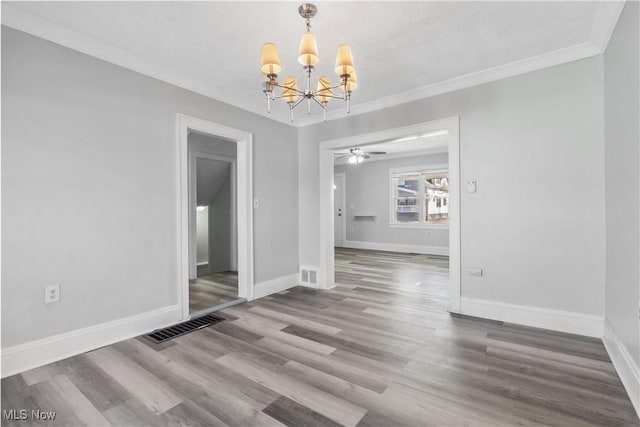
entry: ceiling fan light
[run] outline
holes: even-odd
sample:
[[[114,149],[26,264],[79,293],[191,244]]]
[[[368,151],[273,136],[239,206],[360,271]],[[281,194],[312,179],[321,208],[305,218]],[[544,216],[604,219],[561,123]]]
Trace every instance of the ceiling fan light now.
[[[317,93],[316,91],[318,97],[321,102],[328,102],[333,94],[331,87],[331,82],[328,76],[322,76],[318,79],[317,88]]]
[[[278,74],[281,70],[281,65],[279,55],[276,47],[274,43],[269,42],[263,44],[262,48],[261,61],[261,71],[265,74],[269,75],[274,74],[274,75]]]
[[[347,44],[341,44],[338,48],[335,65],[335,71],[339,76],[350,75],[355,72],[355,67],[353,57],[350,46]]]
[[[300,43],[298,55],[298,62],[305,66],[312,66],[316,65],[319,61],[319,57],[317,44],[316,40],[314,36],[311,32],[306,32],[302,37]]]
[[[298,99],[299,94],[297,88],[297,84],[295,78],[292,76],[287,76],[285,78],[282,90],[282,98],[288,103],[295,103]]]
[[[351,164],[356,164],[357,162],[357,157],[354,155],[353,155],[349,157],[348,162]]]

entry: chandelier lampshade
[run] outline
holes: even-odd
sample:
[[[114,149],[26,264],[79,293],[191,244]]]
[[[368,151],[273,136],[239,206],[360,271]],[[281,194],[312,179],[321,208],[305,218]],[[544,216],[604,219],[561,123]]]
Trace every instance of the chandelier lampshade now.
[[[311,66],[316,65],[319,61],[319,56],[318,51],[317,42],[313,34],[307,31],[302,37],[300,43],[298,57],[298,62],[305,66]]]
[[[264,74],[271,75],[277,75],[281,70],[281,65],[279,55],[276,47],[274,43],[269,42],[262,45],[261,66],[261,70]]]
[[[354,69],[353,72],[348,79],[346,84],[346,88],[348,92],[352,92],[356,89],[358,85],[357,78],[357,74]]]
[[[347,44],[341,44],[338,48],[335,65],[335,72],[340,76],[348,76],[352,75],[355,71],[355,67],[353,57],[350,46]]]
[[[310,19],[317,13],[317,6],[307,3],[298,8],[299,14],[305,19],[306,27],[299,44],[298,61],[304,68],[304,82],[301,82],[302,89],[298,89],[298,83],[294,77],[290,76],[285,77],[283,84],[278,82],[278,74],[282,69],[276,45],[272,42],[266,43],[262,46],[261,64],[260,68],[267,78],[263,85],[263,89],[267,102],[267,111],[271,112],[271,102],[278,98],[283,99],[289,106],[292,122],[293,120],[293,109],[306,99],[307,113],[311,115],[311,108],[312,100],[322,108],[325,121],[327,105],[330,99],[341,99],[346,102],[348,112],[350,112],[351,93],[357,88],[358,84],[356,77],[355,68],[351,47],[347,44],[339,45],[334,68],[339,77],[339,82],[334,85],[326,74],[319,77],[316,84],[312,82],[312,75],[319,60],[318,45],[315,37],[311,31]],[[274,96],[274,88],[281,88],[280,96]]]
[[[322,76],[318,79],[317,90],[317,95],[320,102],[325,103],[329,101],[332,98],[333,94],[332,88],[330,80],[328,76]]]
[[[287,103],[292,104],[296,103],[298,99],[299,95],[297,87],[297,83],[294,77],[290,76],[286,76],[284,82],[282,89],[282,97]]]

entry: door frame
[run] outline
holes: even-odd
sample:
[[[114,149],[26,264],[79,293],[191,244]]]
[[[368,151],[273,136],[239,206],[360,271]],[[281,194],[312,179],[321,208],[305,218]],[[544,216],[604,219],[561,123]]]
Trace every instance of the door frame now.
[[[189,248],[189,280],[197,279],[196,238],[197,228],[191,225],[196,224],[197,210],[197,159],[205,159],[225,162],[230,164],[230,200],[231,208],[230,212],[231,236],[231,268],[237,272],[237,211],[236,158],[218,154],[214,154],[196,150],[192,150],[188,152],[189,158],[188,171],[189,169],[189,212],[190,218],[189,239],[190,243]]]
[[[449,141],[448,154],[450,203],[449,212],[449,270],[450,312],[460,313],[461,287],[460,209],[460,160],[459,115],[447,118],[417,124],[324,141],[319,143],[319,195],[320,223],[318,284],[320,289],[329,289],[335,287],[334,279],[335,275],[333,187],[334,161],[333,151],[354,147],[363,147],[384,141],[389,141],[411,135],[419,135],[429,132],[446,129],[449,133]]]
[[[346,240],[346,224],[347,220],[346,211],[347,211],[346,204],[346,172],[340,172],[338,173],[334,173],[334,185],[335,183],[335,178],[339,176],[342,181],[343,186],[342,189],[342,199],[343,213],[342,211],[343,217],[342,226],[340,231],[343,245]],[[335,191],[333,200],[335,201]],[[334,244],[335,247],[335,241]],[[335,228],[335,223],[334,226]]]
[[[190,319],[189,309],[189,223],[191,219],[189,212],[189,167],[188,136],[191,131],[236,143],[237,180],[236,187],[238,278],[238,296],[250,300],[254,300],[254,256],[253,233],[253,210],[252,206],[253,190],[253,137],[251,133],[212,122],[178,113],[176,117],[176,184],[178,196],[176,200],[176,214],[177,246],[176,254],[177,276],[176,285],[178,304],[182,309],[182,320]]]

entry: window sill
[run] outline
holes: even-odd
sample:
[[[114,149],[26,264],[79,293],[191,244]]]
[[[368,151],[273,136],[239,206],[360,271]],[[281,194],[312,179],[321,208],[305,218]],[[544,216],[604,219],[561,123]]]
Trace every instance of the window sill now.
[[[445,230],[449,228],[449,224],[389,224],[389,228],[410,229],[438,229]]]

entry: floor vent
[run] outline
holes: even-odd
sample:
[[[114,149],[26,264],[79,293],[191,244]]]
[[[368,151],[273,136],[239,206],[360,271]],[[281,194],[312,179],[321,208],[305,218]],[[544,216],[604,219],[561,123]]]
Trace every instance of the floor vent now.
[[[226,319],[213,315],[206,315],[181,323],[162,329],[156,330],[144,336],[145,337],[158,344],[186,334],[209,326],[220,322]]]
[[[300,271],[299,279],[301,284],[312,285],[317,285],[317,270],[311,267],[301,266]]]

